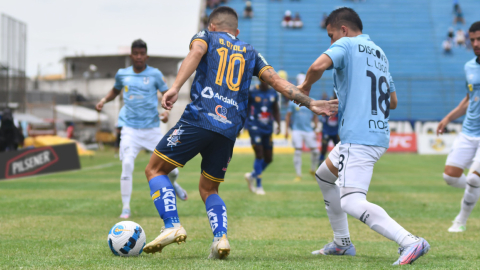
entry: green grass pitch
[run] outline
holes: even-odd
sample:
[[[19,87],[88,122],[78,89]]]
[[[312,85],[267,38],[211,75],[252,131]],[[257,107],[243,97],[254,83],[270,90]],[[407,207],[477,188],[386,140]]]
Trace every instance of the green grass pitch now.
[[[189,192],[189,201],[177,201],[180,219],[188,234],[187,243],[180,245],[173,244],[165,248],[161,254],[143,254],[139,257],[125,258],[115,257],[109,249],[106,241],[109,229],[120,220],[121,204],[119,185],[121,166],[110,151],[104,151],[91,158],[81,158],[83,170],[0,182],[0,269],[34,268],[41,269],[89,268],[114,269],[152,268],[161,269],[231,269],[258,269],[262,268],[283,269],[390,269],[397,258],[397,245],[372,231],[364,224],[350,217],[349,221],[352,240],[357,249],[357,257],[314,256],[309,252],[319,249],[332,239],[333,235],[324,209],[323,198],[315,180],[308,174],[309,154],[303,156],[304,177],[300,183],[294,183],[292,155],[275,155],[273,163],[264,174],[265,196],[256,196],[248,191],[243,174],[252,169],[253,155],[234,155],[224,182],[220,187],[220,193],[228,208],[228,234],[232,250],[226,261],[207,260],[212,236],[204,206],[198,193],[198,180],[200,172],[200,159],[196,157],[180,170],[179,183]],[[431,251],[408,269],[480,269],[480,209],[475,209],[467,225],[467,233],[451,234],[446,231],[459,210],[463,190],[447,187],[441,176],[446,156],[422,156],[411,154],[385,154],[377,164],[368,196],[369,201],[379,204],[396,220],[408,230],[427,239],[431,245]],[[144,227],[148,242],[157,236],[163,223],[154,208],[143,171],[148,161],[148,155],[142,152],[137,159],[135,166],[131,219]]]

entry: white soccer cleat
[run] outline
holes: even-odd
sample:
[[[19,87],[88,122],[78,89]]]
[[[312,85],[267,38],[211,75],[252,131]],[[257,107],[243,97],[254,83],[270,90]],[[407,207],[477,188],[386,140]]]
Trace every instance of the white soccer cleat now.
[[[216,241],[213,242],[210,249],[210,254],[208,258],[211,259],[225,259],[230,253],[230,246],[227,238],[225,233],[220,240]]]
[[[177,196],[180,200],[184,201],[188,200],[188,195],[186,191],[176,182],[173,185],[173,187]]]
[[[255,193],[258,195],[264,195],[266,194],[263,188],[264,187],[257,187]]]
[[[121,215],[118,217],[123,219],[127,219],[131,216],[130,215],[131,212],[129,208],[125,208],[124,210],[123,208]]]
[[[248,187],[251,192],[255,193],[256,191],[255,182],[255,178],[253,178],[251,173],[245,173],[244,177],[245,177],[246,182],[248,183]]]
[[[187,235],[186,230],[179,223],[175,223],[173,228],[165,228],[163,227],[161,231],[159,236],[149,243],[144,246],[143,251],[146,253],[152,253],[161,252],[164,247],[175,242],[179,244],[186,241]]]
[[[452,232],[456,233],[458,232],[462,232],[466,231],[466,223],[463,223],[456,220],[455,221],[454,219],[453,224],[448,230],[448,232]]]

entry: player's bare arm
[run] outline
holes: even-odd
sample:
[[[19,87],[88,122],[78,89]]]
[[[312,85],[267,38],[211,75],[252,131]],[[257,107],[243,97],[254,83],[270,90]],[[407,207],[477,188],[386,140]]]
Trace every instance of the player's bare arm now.
[[[298,87],[304,94],[308,95],[310,91],[312,85],[321,78],[325,70],[326,70],[333,65],[333,63],[329,56],[325,54],[323,54],[318,58],[317,58],[313,64],[308,69],[304,83]]]
[[[439,134],[443,134],[443,133],[447,124],[456,119],[466,114],[469,102],[469,95],[467,94],[465,98],[461,101],[457,107],[452,110],[449,114],[442,119],[438,125],[437,130],[437,137]]]
[[[113,100],[120,94],[121,90],[120,90],[113,88],[112,88],[105,97],[102,98],[96,105],[96,109],[97,111],[101,111],[103,108],[104,104]]]
[[[275,102],[273,106],[273,115],[274,119],[277,124],[277,128],[275,132],[276,135],[280,134],[280,119],[281,121],[280,114],[280,110],[278,102]]]
[[[314,126],[313,128],[315,132],[316,132],[318,125],[319,121],[317,116],[315,115],[314,114],[312,121],[313,119]]]
[[[279,77],[277,73],[273,69],[269,69],[261,74],[261,79],[266,82],[276,90],[291,100],[294,100],[298,105],[305,106],[317,114],[328,115],[335,115],[338,110],[338,100],[329,101],[319,100],[314,100],[309,97],[301,92],[297,87],[285,80]]]
[[[391,92],[390,97],[390,109],[396,109],[397,105],[398,105],[398,101],[397,97],[396,92]]]
[[[191,49],[189,53],[182,63],[176,78],[171,88],[166,92],[164,94],[162,98],[162,107],[167,110],[171,110],[178,97],[178,93],[183,85],[194,72],[197,68],[202,58],[206,53],[208,49],[204,42],[198,41],[193,41]]]

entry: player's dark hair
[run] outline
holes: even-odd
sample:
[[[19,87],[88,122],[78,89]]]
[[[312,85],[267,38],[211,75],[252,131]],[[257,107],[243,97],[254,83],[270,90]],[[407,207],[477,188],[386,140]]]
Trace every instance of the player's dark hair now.
[[[222,28],[224,28],[232,30],[237,30],[238,26],[238,16],[235,10],[229,7],[225,6],[221,6],[216,8],[215,8],[210,15],[208,21],[208,26],[212,23]]]
[[[336,28],[339,28],[343,25],[350,27],[353,30],[359,31],[363,31],[363,24],[359,16],[353,9],[347,7],[343,7],[335,10],[330,13],[326,20],[325,25],[326,26],[330,25]]]
[[[133,49],[134,48],[145,48],[146,52],[147,50],[147,45],[142,39],[138,39],[134,41],[133,40],[131,47],[132,51]]]
[[[469,32],[473,32],[471,33],[478,31],[480,31],[480,21],[476,21],[478,22],[473,23],[469,29]]]

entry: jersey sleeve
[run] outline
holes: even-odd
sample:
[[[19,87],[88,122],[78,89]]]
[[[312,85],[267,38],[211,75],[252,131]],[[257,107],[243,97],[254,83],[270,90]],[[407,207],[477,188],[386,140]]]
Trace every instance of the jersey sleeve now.
[[[333,64],[329,69],[333,68],[339,70],[345,68],[346,60],[346,56],[348,55],[350,46],[350,39],[348,38],[342,38],[338,40],[333,44],[332,44],[328,50],[323,53],[327,55],[331,58]]]
[[[124,86],[123,83],[122,79],[121,81],[120,71],[118,71],[115,76],[115,81],[114,88],[118,90],[122,90]]]
[[[167,84],[166,83],[165,79],[161,71],[158,71],[155,76],[157,89],[161,92],[163,93],[169,89]]]
[[[210,40],[210,35],[208,31],[204,30],[202,30],[192,37],[189,47],[190,50],[194,41],[202,41],[207,47],[208,49],[208,45]]]
[[[391,92],[396,92],[396,90],[394,82],[392,77],[390,73],[389,74],[389,80],[388,78],[389,82],[388,80],[390,91]]]
[[[261,81],[263,81],[261,78],[263,72],[273,67],[269,65],[263,56],[255,50],[255,64],[254,71],[253,75],[258,77]]]

